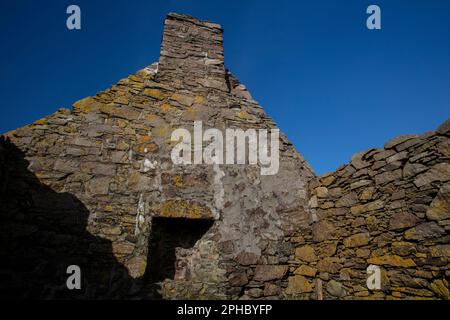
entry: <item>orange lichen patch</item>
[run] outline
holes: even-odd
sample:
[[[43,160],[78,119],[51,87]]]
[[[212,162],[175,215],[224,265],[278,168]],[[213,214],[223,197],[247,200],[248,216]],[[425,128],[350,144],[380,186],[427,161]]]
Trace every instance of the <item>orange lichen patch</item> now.
[[[168,218],[184,218],[193,219],[212,218],[213,216],[210,209],[207,207],[198,203],[192,201],[178,200],[167,200],[161,204],[160,209],[160,216]]]
[[[91,97],[87,97],[74,103],[73,106],[73,111],[78,112],[82,112],[87,113],[92,112],[93,108],[93,104],[96,103],[95,99]]]
[[[33,125],[43,125],[47,124],[47,119],[43,118],[45,119],[41,119],[34,122]]]
[[[142,144],[150,142],[152,138],[150,137],[152,136],[145,135],[147,136],[138,135],[137,138],[137,142],[140,144]]]

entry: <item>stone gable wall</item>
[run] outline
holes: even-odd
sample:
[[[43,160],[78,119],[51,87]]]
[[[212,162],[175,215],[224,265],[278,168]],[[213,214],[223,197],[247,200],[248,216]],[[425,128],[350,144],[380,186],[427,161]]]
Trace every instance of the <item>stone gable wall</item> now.
[[[244,87],[224,68],[221,42],[222,30],[217,25],[196,20],[186,16],[171,14],[166,19],[160,61],[120,81],[109,89],[75,103],[72,110],[63,109],[30,125],[5,134],[5,154],[11,153],[7,164],[1,171],[9,177],[2,195],[2,227],[11,231],[2,235],[5,243],[10,243],[2,253],[2,274],[15,279],[3,288],[3,292],[10,292],[14,286],[20,295],[39,297],[57,297],[65,294],[91,298],[107,297],[176,298],[239,298],[248,292],[254,297],[262,296],[264,284],[272,284],[270,296],[281,297],[288,267],[288,257],[295,249],[285,238],[309,222],[307,202],[307,182],[315,176],[309,166],[282,134],[280,145],[280,170],[276,176],[261,176],[259,165],[174,165],[170,156],[174,143],[170,141],[172,130],[179,128],[192,129],[194,120],[203,120],[203,131],[208,128],[273,129],[275,125]],[[153,237],[152,222],[154,218],[206,219],[215,222],[194,246],[176,251],[178,269],[173,277],[157,285],[150,284],[147,276],[152,257],[148,256]],[[65,284],[67,261],[81,265],[87,282],[80,294],[68,293]],[[79,221],[80,229],[72,229],[68,222],[72,219]],[[22,254],[29,247],[35,254]],[[23,270],[19,272],[14,268],[20,265]]]

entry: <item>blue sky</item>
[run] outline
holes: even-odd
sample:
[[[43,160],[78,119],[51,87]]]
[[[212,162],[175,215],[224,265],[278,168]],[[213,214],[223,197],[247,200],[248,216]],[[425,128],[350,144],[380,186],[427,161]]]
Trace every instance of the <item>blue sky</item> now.
[[[225,64],[246,86],[312,166],[318,175],[332,170],[349,161],[352,154],[374,147],[381,147],[384,142],[400,134],[419,133],[434,129],[450,116],[450,0],[419,0],[357,1],[353,0],[265,1],[205,1],[201,0],[159,1],[53,0],[43,1],[21,0],[0,2],[0,33],[1,39],[0,62],[0,133],[20,127],[52,113],[61,107],[70,107],[73,102],[102,90],[158,59],[164,17],[169,11],[184,13],[222,24],[224,30]],[[71,4],[80,5],[82,12],[82,31],[69,31],[66,27],[66,7]],[[366,28],[366,9],[371,3],[381,7],[382,30],[371,31]]]

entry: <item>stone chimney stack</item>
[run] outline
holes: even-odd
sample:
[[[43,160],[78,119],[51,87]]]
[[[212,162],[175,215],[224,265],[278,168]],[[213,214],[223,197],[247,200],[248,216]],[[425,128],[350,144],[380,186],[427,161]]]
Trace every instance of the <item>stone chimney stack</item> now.
[[[177,89],[181,90],[185,89],[197,92],[206,92],[212,89],[217,89],[223,91],[228,91],[225,78],[226,71],[224,66],[223,39],[222,35],[223,31],[220,25],[213,23],[200,21],[190,16],[170,13],[165,20],[163,38],[161,48],[158,72],[158,79],[162,82],[169,82]]]

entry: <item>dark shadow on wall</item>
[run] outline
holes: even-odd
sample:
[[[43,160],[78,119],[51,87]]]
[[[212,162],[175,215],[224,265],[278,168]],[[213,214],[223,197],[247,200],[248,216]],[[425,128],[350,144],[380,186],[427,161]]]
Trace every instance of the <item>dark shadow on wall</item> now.
[[[187,260],[192,252],[191,250],[199,239],[212,227],[214,220],[200,219],[166,218],[158,217],[152,218],[152,227],[151,236],[149,241],[148,262],[145,274],[145,282],[150,283],[158,283],[166,279],[177,280],[187,280],[191,277]]]
[[[89,213],[86,207],[71,193],[57,193],[47,186],[42,184],[34,174],[27,169],[29,162],[24,158],[25,154],[13,144],[2,137],[0,141],[0,299],[110,299],[130,297],[139,290],[139,280],[135,280],[129,276],[126,268],[113,255],[111,242],[91,234],[86,229]],[[66,282],[69,275],[66,271],[69,265],[77,265],[81,268],[82,290],[68,290]]]

